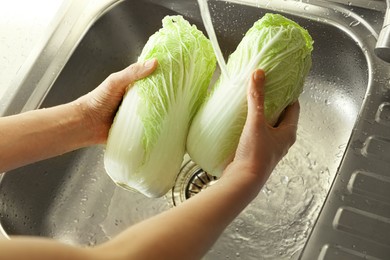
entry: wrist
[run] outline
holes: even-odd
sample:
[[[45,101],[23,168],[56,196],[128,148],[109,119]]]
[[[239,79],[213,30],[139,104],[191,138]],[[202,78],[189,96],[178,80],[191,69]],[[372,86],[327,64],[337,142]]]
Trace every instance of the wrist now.
[[[87,103],[82,99],[84,98],[80,98],[76,100],[65,105],[69,106],[69,114],[74,115],[74,123],[73,121],[74,126],[72,127],[78,128],[79,134],[80,147],[83,147],[96,144],[98,143],[98,136],[93,120],[90,115]]]
[[[234,187],[238,188],[241,192],[245,192],[252,196],[251,200],[256,197],[269,177],[270,173],[266,167],[254,166],[244,161],[233,161],[225,170],[221,178],[221,180],[223,179],[234,184]]]
[[[107,139],[109,130],[116,112],[107,101],[104,102],[97,98],[90,91],[90,93],[81,97],[73,102],[78,109],[80,113],[84,119],[85,129],[89,134],[89,145],[100,144],[104,144]]]

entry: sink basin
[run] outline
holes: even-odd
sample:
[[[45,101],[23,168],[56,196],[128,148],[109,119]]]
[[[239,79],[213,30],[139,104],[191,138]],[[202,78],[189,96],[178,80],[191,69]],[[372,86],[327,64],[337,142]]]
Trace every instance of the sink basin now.
[[[375,43],[375,32],[363,18],[341,5],[312,2],[308,3],[291,1],[273,0],[266,3],[246,3],[211,1],[210,5],[216,31],[222,49],[225,56],[232,52],[248,28],[266,12],[280,13],[296,21],[308,30],[314,39],[313,66],[300,99],[301,109],[297,142],[277,167],[259,195],[222,235],[204,259],[291,259],[298,258],[307,241],[345,155],[349,149],[355,149],[351,140],[370,96],[375,94],[374,88],[384,71],[388,73],[389,69],[371,54],[371,48]],[[34,235],[54,238],[70,244],[93,245],[106,241],[133,224],[168,209],[179,202],[173,202],[172,193],[158,199],[149,199],[140,194],[124,190],[114,184],[105,172],[103,165],[104,146],[93,146],[20,168],[4,174],[0,183],[0,223],[6,235]],[[49,81],[39,81],[36,89],[32,88],[23,104],[16,105],[7,111],[21,112],[28,109],[49,107],[71,101],[93,89],[111,73],[121,69],[136,60],[149,36],[161,27],[161,19],[167,15],[180,14],[204,31],[196,1],[184,0],[170,1],[148,0],[114,1],[97,12],[96,19],[79,32],[79,36],[64,41],[59,49],[70,54],[59,57],[54,53],[51,57],[59,64]],[[191,160],[186,157],[183,167]],[[32,77],[33,68],[26,77]],[[27,86],[20,87],[25,93]]]

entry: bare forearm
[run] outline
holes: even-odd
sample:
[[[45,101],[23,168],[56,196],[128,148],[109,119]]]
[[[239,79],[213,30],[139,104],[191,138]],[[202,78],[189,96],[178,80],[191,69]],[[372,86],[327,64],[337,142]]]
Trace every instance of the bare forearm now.
[[[51,157],[91,144],[93,139],[91,131],[87,129],[87,124],[82,115],[81,109],[76,102],[71,103],[51,108],[36,110],[12,116],[0,118],[0,172],[6,171],[20,166]]]
[[[200,259],[212,246],[224,230],[251,201],[256,197],[268,175],[264,175],[260,177],[247,173],[245,168],[239,166],[229,168],[224,177],[215,184],[199,194],[177,207],[155,217],[140,223],[132,227],[111,241],[97,249],[107,253],[114,252],[118,253],[121,251],[124,255],[123,259]]]
[[[54,259],[59,260],[67,260],[65,259],[79,260],[100,259],[95,256],[93,251],[91,249],[73,246],[62,243],[44,238],[20,237],[12,237],[12,240],[0,240],[0,259],[15,260],[33,260],[37,259],[42,260],[50,260]]]
[[[87,259],[135,259],[140,260],[147,259],[174,260],[178,259],[197,260],[202,258],[212,246],[224,230],[243,209],[256,197],[262,185],[268,177],[266,173],[258,176],[251,174],[245,166],[237,165],[228,169],[223,177],[214,185],[179,206],[131,227],[109,242],[91,249],[68,246],[54,241],[27,238],[8,241],[0,241],[0,248],[8,248],[5,255],[7,259],[52,259],[53,255],[58,258]],[[21,246],[24,250],[20,251]]]

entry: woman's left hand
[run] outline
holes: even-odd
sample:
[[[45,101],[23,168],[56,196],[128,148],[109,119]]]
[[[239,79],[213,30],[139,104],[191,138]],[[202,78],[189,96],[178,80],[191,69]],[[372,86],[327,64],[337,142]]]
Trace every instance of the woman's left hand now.
[[[116,72],[107,77],[98,87],[89,93],[79,98],[75,102],[80,108],[85,117],[87,125],[94,134],[94,143],[105,143],[107,139],[108,133],[118,108],[126,91],[134,82],[147,76],[155,70],[157,66],[157,59],[152,59],[141,63],[135,63],[122,70],[123,71]]]

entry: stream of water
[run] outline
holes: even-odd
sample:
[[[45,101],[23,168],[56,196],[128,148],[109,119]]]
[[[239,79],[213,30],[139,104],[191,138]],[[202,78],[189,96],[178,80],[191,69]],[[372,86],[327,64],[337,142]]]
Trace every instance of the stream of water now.
[[[221,72],[221,74],[227,78],[229,78],[229,76],[227,72],[227,68],[226,63],[219,45],[212,22],[207,0],[198,0],[198,2],[201,14],[202,20],[210,40],[216,56],[218,64],[220,68]]]

